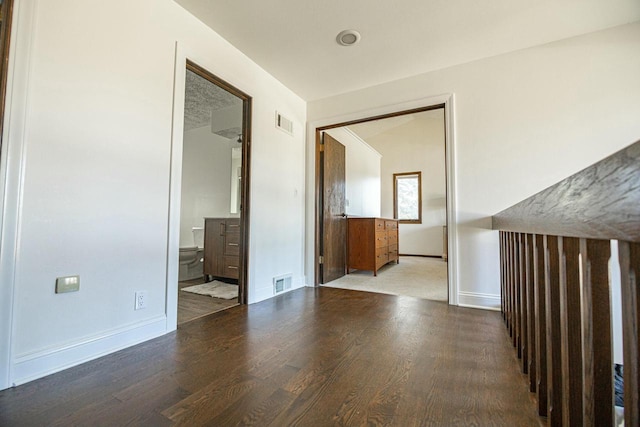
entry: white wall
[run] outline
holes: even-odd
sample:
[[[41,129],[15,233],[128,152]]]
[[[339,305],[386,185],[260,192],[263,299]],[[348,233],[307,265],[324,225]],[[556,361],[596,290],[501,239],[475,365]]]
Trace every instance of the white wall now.
[[[444,108],[439,110],[416,114],[414,120],[388,130],[378,135],[367,138],[367,142],[382,154],[381,169],[381,213],[383,217],[393,218],[393,185],[393,173],[421,172],[422,190],[422,224],[399,224],[399,250],[400,254],[442,256],[443,250],[443,227],[446,223],[445,139],[444,130]]]
[[[177,255],[168,260],[168,221],[176,41],[197,54],[202,66],[253,97],[251,217],[249,288],[250,303],[272,296],[272,277],[292,272],[294,288],[303,285],[304,199],[304,144],[305,102],[171,0],[59,1],[17,0],[15,67],[10,80],[16,89],[8,109],[11,116],[3,150],[3,161],[10,152],[2,181],[14,185],[5,192],[2,267],[12,269],[12,274],[0,284],[3,288],[2,310],[14,310],[10,320],[3,316],[0,337],[11,330],[9,381],[0,386],[23,382],[158,335],[172,329],[166,314],[168,264],[177,266]],[[56,276],[80,274],[80,292],[60,295],[53,293]],[[293,137],[274,129],[275,109],[295,121]],[[134,291],[148,290],[148,309],[133,311]]]
[[[230,214],[231,184],[231,148],[240,145],[231,140],[212,133],[209,125],[184,132],[183,148],[180,223],[180,247],[194,246],[192,227],[204,227],[204,217],[225,217],[239,216]]]
[[[619,260],[618,243],[617,239],[611,242],[611,256],[609,264],[610,294],[611,314],[612,322],[611,327],[612,331],[613,363],[623,364],[623,343],[622,320],[622,293],[621,272]]]
[[[620,149],[640,139],[640,22],[445,69],[309,103],[307,118],[311,122],[349,115],[353,119],[359,112],[445,93],[455,93],[455,119],[458,240],[459,277],[459,304],[499,307],[499,249],[497,232],[490,230],[492,215]],[[311,193],[306,208],[313,209]],[[307,232],[307,239],[312,241],[313,229]],[[310,257],[306,266],[313,265]]]
[[[338,128],[325,131],[345,146],[346,209],[346,214],[351,216],[370,217],[380,217],[380,194],[381,154],[374,149],[352,132],[345,128]]]

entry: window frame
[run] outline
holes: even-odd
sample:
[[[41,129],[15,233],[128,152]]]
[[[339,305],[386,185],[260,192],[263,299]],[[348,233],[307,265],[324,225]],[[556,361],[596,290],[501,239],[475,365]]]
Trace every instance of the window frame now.
[[[422,224],[422,188],[421,171],[414,172],[393,173],[393,189],[394,219],[398,219],[398,220],[400,224]],[[398,216],[398,178],[402,179],[404,177],[408,178],[411,177],[417,177],[418,181],[418,219],[399,219]]]

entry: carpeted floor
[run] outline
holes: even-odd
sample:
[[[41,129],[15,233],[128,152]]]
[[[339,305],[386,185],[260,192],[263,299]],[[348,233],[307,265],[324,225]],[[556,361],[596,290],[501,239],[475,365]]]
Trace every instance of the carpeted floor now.
[[[378,276],[374,277],[372,271],[353,271],[349,274],[331,282],[321,285],[331,287],[398,295],[403,295],[438,301],[448,302],[447,263],[440,258],[410,257],[405,256],[400,258],[400,264],[388,264],[378,271]]]

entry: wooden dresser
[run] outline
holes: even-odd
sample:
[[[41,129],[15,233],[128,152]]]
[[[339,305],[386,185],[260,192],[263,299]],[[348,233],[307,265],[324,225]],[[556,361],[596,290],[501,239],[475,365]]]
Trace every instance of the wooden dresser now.
[[[205,218],[204,251],[204,273],[205,277],[211,276],[223,278],[239,279],[240,232],[240,218]]]
[[[398,249],[398,220],[381,218],[348,218],[347,247],[347,274],[351,269],[366,270],[372,270],[376,276],[379,269],[386,264],[393,261],[399,264]]]

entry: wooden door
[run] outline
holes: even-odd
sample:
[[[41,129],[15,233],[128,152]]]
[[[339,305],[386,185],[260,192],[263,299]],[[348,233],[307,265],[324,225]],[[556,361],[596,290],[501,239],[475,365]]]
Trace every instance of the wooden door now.
[[[327,283],[345,275],[346,267],[346,226],[345,203],[345,147],[339,142],[325,133],[323,137],[322,160],[322,190],[323,194],[322,201],[322,248],[323,262],[321,266],[321,283]]]

